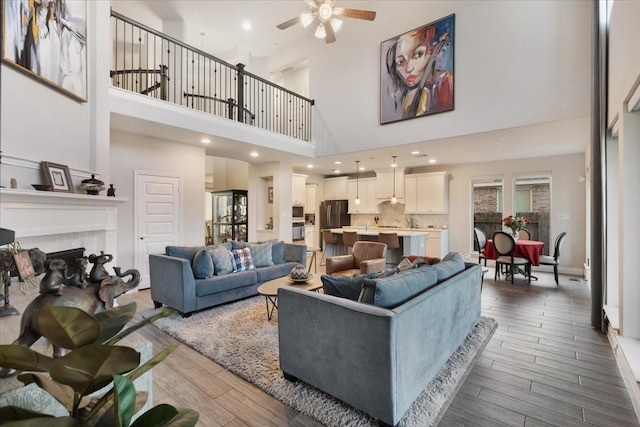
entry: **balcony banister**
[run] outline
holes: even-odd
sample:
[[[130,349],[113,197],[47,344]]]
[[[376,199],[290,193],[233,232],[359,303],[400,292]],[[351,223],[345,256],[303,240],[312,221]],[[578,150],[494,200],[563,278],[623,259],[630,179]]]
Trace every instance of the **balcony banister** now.
[[[171,36],[167,35],[123,15],[111,9],[111,16],[121,20],[131,25],[146,31],[147,32],[164,39],[191,51],[225,65],[230,68],[237,70],[237,67],[221,59],[187,44]]]

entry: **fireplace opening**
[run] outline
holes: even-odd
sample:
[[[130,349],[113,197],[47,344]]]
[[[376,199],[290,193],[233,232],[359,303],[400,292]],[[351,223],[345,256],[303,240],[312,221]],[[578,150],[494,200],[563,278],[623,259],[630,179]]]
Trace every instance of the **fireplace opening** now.
[[[75,265],[75,260],[84,256],[85,250],[84,246],[79,248],[76,248],[59,251],[46,253],[46,261],[54,259],[61,259],[65,262],[68,267]]]

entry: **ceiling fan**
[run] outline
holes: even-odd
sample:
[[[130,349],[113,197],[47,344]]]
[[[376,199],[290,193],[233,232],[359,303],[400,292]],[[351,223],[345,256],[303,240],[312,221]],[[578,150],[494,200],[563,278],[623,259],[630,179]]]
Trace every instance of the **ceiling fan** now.
[[[352,18],[373,21],[376,15],[375,11],[334,7],[335,0],[308,0],[308,4],[311,10],[311,13],[303,13],[278,25],[277,28],[284,30],[300,22],[305,28],[318,19],[319,23],[315,33],[316,37],[325,39],[326,43],[332,43],[336,41],[335,33],[341,27],[342,21],[336,17]]]

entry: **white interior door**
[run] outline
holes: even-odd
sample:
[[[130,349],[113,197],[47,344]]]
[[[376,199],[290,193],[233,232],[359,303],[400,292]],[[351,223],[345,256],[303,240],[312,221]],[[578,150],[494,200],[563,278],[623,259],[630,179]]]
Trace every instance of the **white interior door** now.
[[[141,273],[141,281],[138,289],[144,289],[150,287],[149,274],[149,254],[161,254],[165,252],[165,246],[179,244],[181,240],[180,226],[181,222],[181,178],[176,176],[144,172],[136,172],[136,202],[135,206],[136,218],[136,267]]]

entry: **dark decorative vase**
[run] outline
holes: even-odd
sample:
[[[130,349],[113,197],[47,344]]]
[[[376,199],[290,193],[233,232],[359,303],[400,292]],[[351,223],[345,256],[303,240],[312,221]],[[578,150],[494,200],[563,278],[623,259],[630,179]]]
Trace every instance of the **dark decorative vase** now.
[[[115,192],[115,188],[114,188],[113,184],[110,184],[109,188],[107,190],[107,196],[110,197],[114,197],[116,196]]]
[[[95,175],[92,174],[90,179],[86,179],[81,181],[80,187],[85,190],[86,190],[87,194],[92,195],[98,195],[101,190],[102,192],[105,188],[104,182],[95,178]]]

